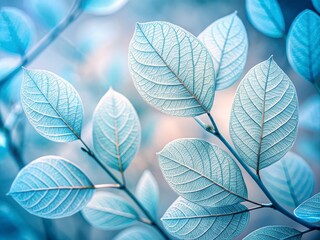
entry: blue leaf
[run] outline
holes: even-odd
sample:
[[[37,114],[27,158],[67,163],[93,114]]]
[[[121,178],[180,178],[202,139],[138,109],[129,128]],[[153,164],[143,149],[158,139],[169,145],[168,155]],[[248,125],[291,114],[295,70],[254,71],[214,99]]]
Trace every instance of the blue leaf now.
[[[320,13],[320,0],[312,0],[313,5],[317,12]]]
[[[9,152],[8,149],[9,151],[7,140],[5,134],[1,129],[0,132],[0,160],[6,159],[7,156],[9,156]]]
[[[103,159],[107,165],[121,172],[125,171],[135,156],[140,146],[141,134],[140,123],[136,111],[127,98],[115,91],[110,89],[102,98],[96,108],[93,117],[93,141],[94,147],[99,158]]]
[[[136,194],[136,195],[138,199],[151,215],[154,219],[157,219],[157,210],[159,199],[159,188],[155,178],[149,170],[145,170],[139,181],[137,185]]]
[[[314,186],[314,178],[313,173],[311,169],[307,163],[299,156],[289,151],[282,159],[262,171],[262,178],[266,186],[277,201],[291,207],[295,208],[301,203],[312,195]]]
[[[83,0],[81,3],[81,8],[86,12],[98,15],[104,15],[111,14],[118,11],[119,10],[129,1],[127,0]]]
[[[146,229],[139,227],[133,227],[123,231],[114,238],[114,240],[162,240],[163,238],[158,234],[150,229]]]
[[[9,194],[25,209],[32,214],[45,218],[60,218],[70,216],[81,210],[90,200],[94,191],[94,186],[82,171],[72,163],[58,156],[45,156],[35,160],[22,169],[16,177],[11,187]]]
[[[226,89],[236,82],[240,77],[243,71],[247,59],[248,43],[246,30],[241,20],[236,13],[231,14],[216,21],[206,28],[198,37],[205,45],[211,54],[214,66],[216,77],[216,90]]]
[[[320,17],[314,12],[310,10],[305,10],[296,17],[291,26],[288,34],[287,45],[287,53],[288,59],[293,69],[301,75],[302,77],[311,82],[314,83],[320,78],[320,47],[319,49],[320,41]]]
[[[41,135],[53,141],[60,142],[69,142],[80,139],[83,116],[83,107],[80,97],[72,85],[58,76],[48,71],[40,70],[31,70],[25,69],[23,74],[24,76],[21,89],[21,100],[23,108],[29,121],[38,132]]]
[[[311,132],[320,132],[320,121],[318,121],[320,118],[320,97],[319,95],[315,95],[308,98],[308,99],[303,102],[299,109],[299,127],[300,127]]]
[[[300,240],[302,236],[301,232],[293,228],[285,226],[268,226],[256,230],[248,235],[242,240],[258,240],[256,239],[263,240],[276,240],[274,239],[281,240],[289,240],[287,239],[294,240]]]
[[[294,211],[294,214],[298,217],[306,221],[311,222],[319,222],[320,220],[320,193],[318,193],[312,197],[308,199],[297,207]]]
[[[210,54],[201,42],[191,34],[185,30],[175,25],[164,22],[149,22],[151,23],[137,24],[134,35],[131,41],[129,49],[129,66],[132,78],[137,89],[143,99],[154,107],[163,112],[172,115],[184,117],[189,116],[196,116],[210,111],[213,103],[215,84],[213,63]]]
[[[179,139],[168,143],[158,155],[162,172],[166,180],[173,189],[180,195],[190,201],[205,206],[218,206],[229,205],[243,201],[247,198],[247,189],[240,170],[238,166],[228,154],[217,146],[200,139]]]
[[[267,36],[275,38],[280,38],[284,36],[285,32],[285,24],[283,15],[280,7],[277,0],[246,0],[246,9],[248,17],[252,25],[258,30]]]
[[[241,82],[237,90],[232,109],[230,121],[230,135],[235,146],[242,159],[250,166],[258,172],[261,169],[266,167],[279,160],[289,151],[295,140],[297,132],[298,114],[298,105],[295,88],[288,76],[282,70],[271,57],[267,60],[257,65],[250,70]]]
[[[133,224],[139,217],[135,210],[131,206],[126,200],[121,197],[111,193],[105,192],[98,192],[94,194],[92,199],[88,204],[82,211],[82,213],[85,218],[92,226],[103,229],[108,230],[115,230],[124,228],[129,226]]]
[[[0,50],[15,54],[18,54],[22,56],[30,49],[35,40],[36,32],[33,24],[27,15],[18,9],[11,7],[2,7],[0,11]]]
[[[212,240],[217,239],[233,239],[239,235],[246,227],[249,221],[249,213],[247,208],[240,204],[226,206],[213,208],[206,208],[188,201],[180,197],[169,207],[169,208],[161,219],[164,226],[170,234],[180,239],[208,239]]]

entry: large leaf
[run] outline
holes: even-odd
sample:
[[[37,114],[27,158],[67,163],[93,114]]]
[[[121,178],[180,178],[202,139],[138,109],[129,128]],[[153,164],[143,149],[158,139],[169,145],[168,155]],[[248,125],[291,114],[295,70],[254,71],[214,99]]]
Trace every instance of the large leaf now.
[[[319,95],[315,95],[308,98],[303,103],[300,107],[299,110],[299,127],[300,127],[311,132],[320,132],[320,120],[319,122],[320,116],[320,97]]]
[[[263,240],[276,240],[274,239],[281,240],[297,240],[301,239],[302,235],[303,234],[299,231],[293,228],[285,226],[268,226],[256,230],[248,235],[242,240],[258,240],[256,239]]]
[[[161,219],[164,226],[170,234],[180,239],[211,239],[209,240],[218,239],[233,239],[239,235],[244,230],[248,223],[249,219],[249,213],[247,208],[240,204],[226,206],[213,208],[206,208],[188,201],[180,197],[169,207],[169,208]]]
[[[205,206],[218,206],[229,205],[243,201],[247,198],[247,189],[240,170],[238,166],[228,154],[217,146],[211,144],[201,139],[179,139],[168,143],[158,155],[162,172],[166,180],[173,189],[180,195],[190,201]]]
[[[311,222],[319,222],[320,220],[320,193],[318,193],[312,197],[308,199],[297,207],[294,211],[294,213],[297,217],[301,218],[306,221]]]
[[[291,81],[271,57],[267,60],[257,65],[250,70],[241,82],[237,90],[232,109],[230,121],[230,135],[237,150],[243,160],[258,172],[261,169],[266,167],[279,160],[289,151],[295,140],[297,131],[298,115],[298,105],[295,88]]]
[[[311,82],[316,84],[316,81],[320,81],[320,47],[319,49],[320,41],[320,17],[314,12],[310,10],[305,10],[297,16],[291,26],[288,34],[287,47],[287,53],[288,59],[291,65],[295,71],[299,73],[302,77]]]
[[[196,116],[210,111],[213,101],[215,87],[213,63],[210,54],[201,42],[191,34],[185,30],[175,25],[164,22],[151,22],[142,24],[138,23],[136,26],[135,32],[130,44],[129,51],[129,65],[132,78],[137,89],[141,96],[151,105],[161,111],[168,114],[178,116]]]
[[[282,12],[277,0],[246,0],[246,9],[248,17],[252,25],[258,30],[267,36],[275,38],[279,38],[284,36],[285,32],[285,24]]]
[[[22,56],[28,51],[34,42],[36,34],[35,31],[34,26],[29,17],[22,12],[18,9],[11,7],[2,7],[0,11],[0,49],[14,54],[18,54]]]
[[[21,90],[21,100],[23,108],[27,116],[29,121],[38,132],[41,135],[53,141],[60,142],[69,142],[80,139],[83,116],[83,107],[80,97],[72,85],[58,76],[48,71],[40,70],[31,70],[25,69],[23,75],[24,75]]]
[[[70,162],[58,156],[45,156],[35,160],[22,169],[16,177],[11,187],[9,194],[26,210],[35,215],[45,218],[60,218],[72,215],[79,211],[88,203],[92,196],[94,191],[94,186],[82,171],[76,166]]]
[[[129,0],[83,0],[81,3],[81,8],[86,12],[98,15],[104,15],[111,14],[117,11],[123,7],[128,1]]]
[[[307,163],[299,156],[289,151],[282,159],[262,171],[262,178],[266,186],[277,201],[291,207],[295,208],[301,203],[312,195],[314,186],[314,178],[313,173],[311,169]]]
[[[129,226],[133,224],[139,217],[135,210],[132,207],[125,199],[112,193],[104,192],[96,192],[93,197],[86,207],[82,210],[82,214],[89,223],[95,227],[107,230],[115,230],[124,228]]]
[[[149,228],[150,229],[146,229],[139,227],[133,227],[123,231],[114,238],[114,240],[159,240],[163,239],[161,236]]]
[[[102,98],[96,108],[93,117],[93,142],[97,155],[109,166],[121,172],[125,171],[135,156],[140,146],[141,134],[140,123],[136,112],[132,105],[127,98],[111,89],[102,97]]]
[[[319,14],[320,12],[320,0],[312,0],[313,5],[315,9],[316,9]]]
[[[241,20],[236,13],[231,14],[216,21],[206,28],[198,37],[205,45],[211,54],[214,66],[216,77],[216,90],[221,90],[229,87],[237,81],[242,73],[247,59],[248,43],[246,30]]]

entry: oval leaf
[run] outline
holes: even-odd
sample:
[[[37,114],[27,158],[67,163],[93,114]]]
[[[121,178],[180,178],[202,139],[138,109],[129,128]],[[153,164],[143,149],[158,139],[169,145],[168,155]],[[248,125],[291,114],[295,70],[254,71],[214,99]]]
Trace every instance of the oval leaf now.
[[[312,0],[313,5],[317,12],[320,13],[320,0]]]
[[[201,33],[198,38],[203,42],[211,54],[214,66],[216,77],[216,90],[221,90],[229,87],[237,81],[242,73],[247,59],[248,43],[246,30],[241,20],[236,12],[214,22]]]
[[[240,169],[229,155],[218,147],[200,139],[179,139],[168,143],[158,155],[162,172],[166,180],[172,188],[180,195],[190,201],[205,206],[218,206],[229,205],[243,201],[247,198],[247,190]]]
[[[133,227],[123,231],[114,238],[114,240],[159,240],[163,239],[160,235],[150,229],[146,229],[139,227]]]
[[[22,56],[28,51],[34,42],[36,34],[34,26],[31,20],[28,16],[18,9],[11,7],[2,7],[0,11],[0,49],[14,54],[18,54]]]
[[[319,122],[320,116],[320,97],[319,95],[315,95],[310,97],[305,101],[303,103],[300,107],[299,110],[299,126],[302,128],[311,132],[320,132],[320,120]],[[310,143],[308,140],[308,144]]]
[[[314,186],[314,178],[313,173],[311,169],[307,163],[299,156],[289,151],[283,158],[274,164],[267,168],[262,172],[262,178],[266,186],[277,201],[291,207],[295,208],[301,203],[312,195]]]
[[[312,197],[308,199],[297,207],[294,211],[294,213],[297,217],[301,218],[306,221],[311,222],[319,222],[320,220],[320,193],[318,193]]]
[[[93,140],[94,148],[99,158],[103,159],[107,165],[121,172],[125,171],[135,156],[140,146],[141,136],[140,122],[139,121],[138,116],[134,108],[127,98],[120,94],[110,89],[102,98],[96,108],[93,117]]]
[[[169,207],[169,208],[161,219],[164,226],[170,234],[180,239],[233,239],[239,235],[244,230],[248,223],[249,219],[249,213],[247,208],[240,204],[226,206],[213,208],[206,208],[188,201],[180,197]]]
[[[272,58],[257,65],[250,70],[241,82],[237,90],[232,109],[230,121],[230,135],[235,146],[242,159],[258,173],[260,169],[264,168],[279,160],[289,151],[295,140],[297,131],[298,115],[298,105],[295,88],[291,81]]]
[[[163,112],[172,115],[184,117],[189,116],[196,116],[210,111],[212,106],[215,86],[213,63],[210,54],[200,41],[187,31],[175,25],[164,22],[149,22],[151,23],[137,24],[134,35],[131,41],[129,49],[129,65],[132,78],[137,89],[143,99],[154,107]]]
[[[129,0],[83,0],[81,3],[81,8],[86,12],[97,15],[104,15],[111,14],[117,11],[123,7],[128,1]]]
[[[52,141],[61,142],[69,142],[80,139],[83,116],[83,106],[79,95],[72,85],[58,76],[48,71],[40,70],[31,70],[25,69],[23,75],[23,80],[21,88],[21,100],[24,111],[29,121],[38,132],[38,133]]]
[[[261,32],[267,36],[275,38],[280,38],[284,36],[285,32],[285,24],[283,14],[277,0],[246,0],[246,9],[249,20],[254,27]]]
[[[94,186],[84,173],[76,166],[72,163],[58,156],[44,156],[33,161],[21,170],[12,184],[9,194],[26,210],[35,215],[45,218],[60,218],[70,216],[81,210],[90,200],[94,191]]]
[[[283,240],[300,240],[302,236],[301,232],[293,228],[285,226],[268,226],[256,230],[248,235],[242,240],[257,240],[255,239],[264,240],[276,240],[274,239]]]
[[[320,78],[320,47],[319,49],[320,41],[320,17],[314,12],[310,10],[305,10],[296,17],[291,26],[288,34],[287,45],[287,53],[288,59],[293,69],[301,75],[302,77],[311,82],[314,83]]]

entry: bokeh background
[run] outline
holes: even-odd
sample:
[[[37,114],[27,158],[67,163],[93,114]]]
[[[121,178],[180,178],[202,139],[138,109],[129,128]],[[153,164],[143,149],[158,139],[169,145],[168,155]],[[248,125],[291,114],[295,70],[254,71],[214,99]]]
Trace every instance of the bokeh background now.
[[[99,100],[110,87],[123,94],[134,104],[141,121],[143,138],[140,151],[126,172],[127,183],[130,189],[134,190],[138,180],[145,169],[149,169],[157,179],[160,189],[159,218],[177,197],[169,187],[162,176],[155,153],[162,149],[167,143],[177,138],[188,137],[199,137],[204,138],[223,147],[218,140],[205,133],[192,118],[179,118],[165,115],[153,109],[143,102],[136,90],[130,77],[127,64],[127,55],[129,43],[134,31],[135,23],[159,20],[174,23],[197,35],[214,21],[237,10],[247,30],[249,42],[248,58],[243,76],[250,68],[273,55],[276,62],[289,76],[296,87],[300,105],[306,104],[309,97],[319,98],[313,86],[294,72],[287,61],[285,46],[286,38],[278,39],[268,38],[253,28],[246,17],[244,0],[130,0],[123,8],[113,14],[102,16],[84,14],[75,22],[28,67],[35,69],[45,69],[62,76],[74,85],[83,100],[85,115],[82,135],[85,140],[91,144],[91,118],[95,107]],[[16,108],[19,118],[18,132],[23,133],[24,138],[20,139],[25,161],[29,162],[43,155],[60,155],[75,163],[96,183],[110,183],[111,181],[99,167],[80,150],[80,142],[62,144],[51,142],[40,136],[25,119],[23,114],[19,115],[19,107],[14,103],[19,102],[19,84],[22,78],[20,73],[7,88],[1,91],[1,108],[6,117],[15,117],[9,113]],[[0,133],[0,239],[43,239],[43,222],[38,218],[29,214],[10,198],[6,195],[14,178],[18,172],[18,167],[7,151],[3,137]],[[79,213],[71,217],[51,221],[51,228],[57,239],[112,239],[119,231],[104,231],[90,227]],[[312,130],[299,129],[298,138],[294,146],[293,151],[304,157],[314,172],[315,180],[315,193],[320,191],[320,135]],[[223,134],[230,140],[228,131],[230,111],[238,82],[230,88],[216,93],[212,113]],[[252,211],[250,223],[239,239],[261,226],[285,224],[304,229],[274,210],[262,210]],[[28,0],[0,0],[0,6],[14,6],[26,12],[32,19],[36,26],[38,41],[49,31]],[[285,19],[287,31],[295,16],[306,8],[314,9],[310,0],[279,0]],[[249,192],[249,197],[258,201],[267,201],[252,180],[244,173]],[[16,63],[17,57],[0,52],[0,75]],[[304,239],[320,239],[320,234],[315,232],[307,234]],[[72,5],[72,0],[62,0],[66,10]],[[314,121],[320,121],[318,116]],[[55,6],[54,0],[51,6]]]

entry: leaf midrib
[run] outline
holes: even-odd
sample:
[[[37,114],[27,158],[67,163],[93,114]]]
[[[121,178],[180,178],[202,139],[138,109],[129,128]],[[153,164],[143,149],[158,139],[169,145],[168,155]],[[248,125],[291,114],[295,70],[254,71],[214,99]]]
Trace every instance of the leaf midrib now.
[[[47,191],[58,190],[85,190],[94,189],[96,188],[92,185],[93,186],[60,186],[54,187],[42,188],[32,189],[20,191],[9,192],[8,195],[24,193],[33,192]]]

